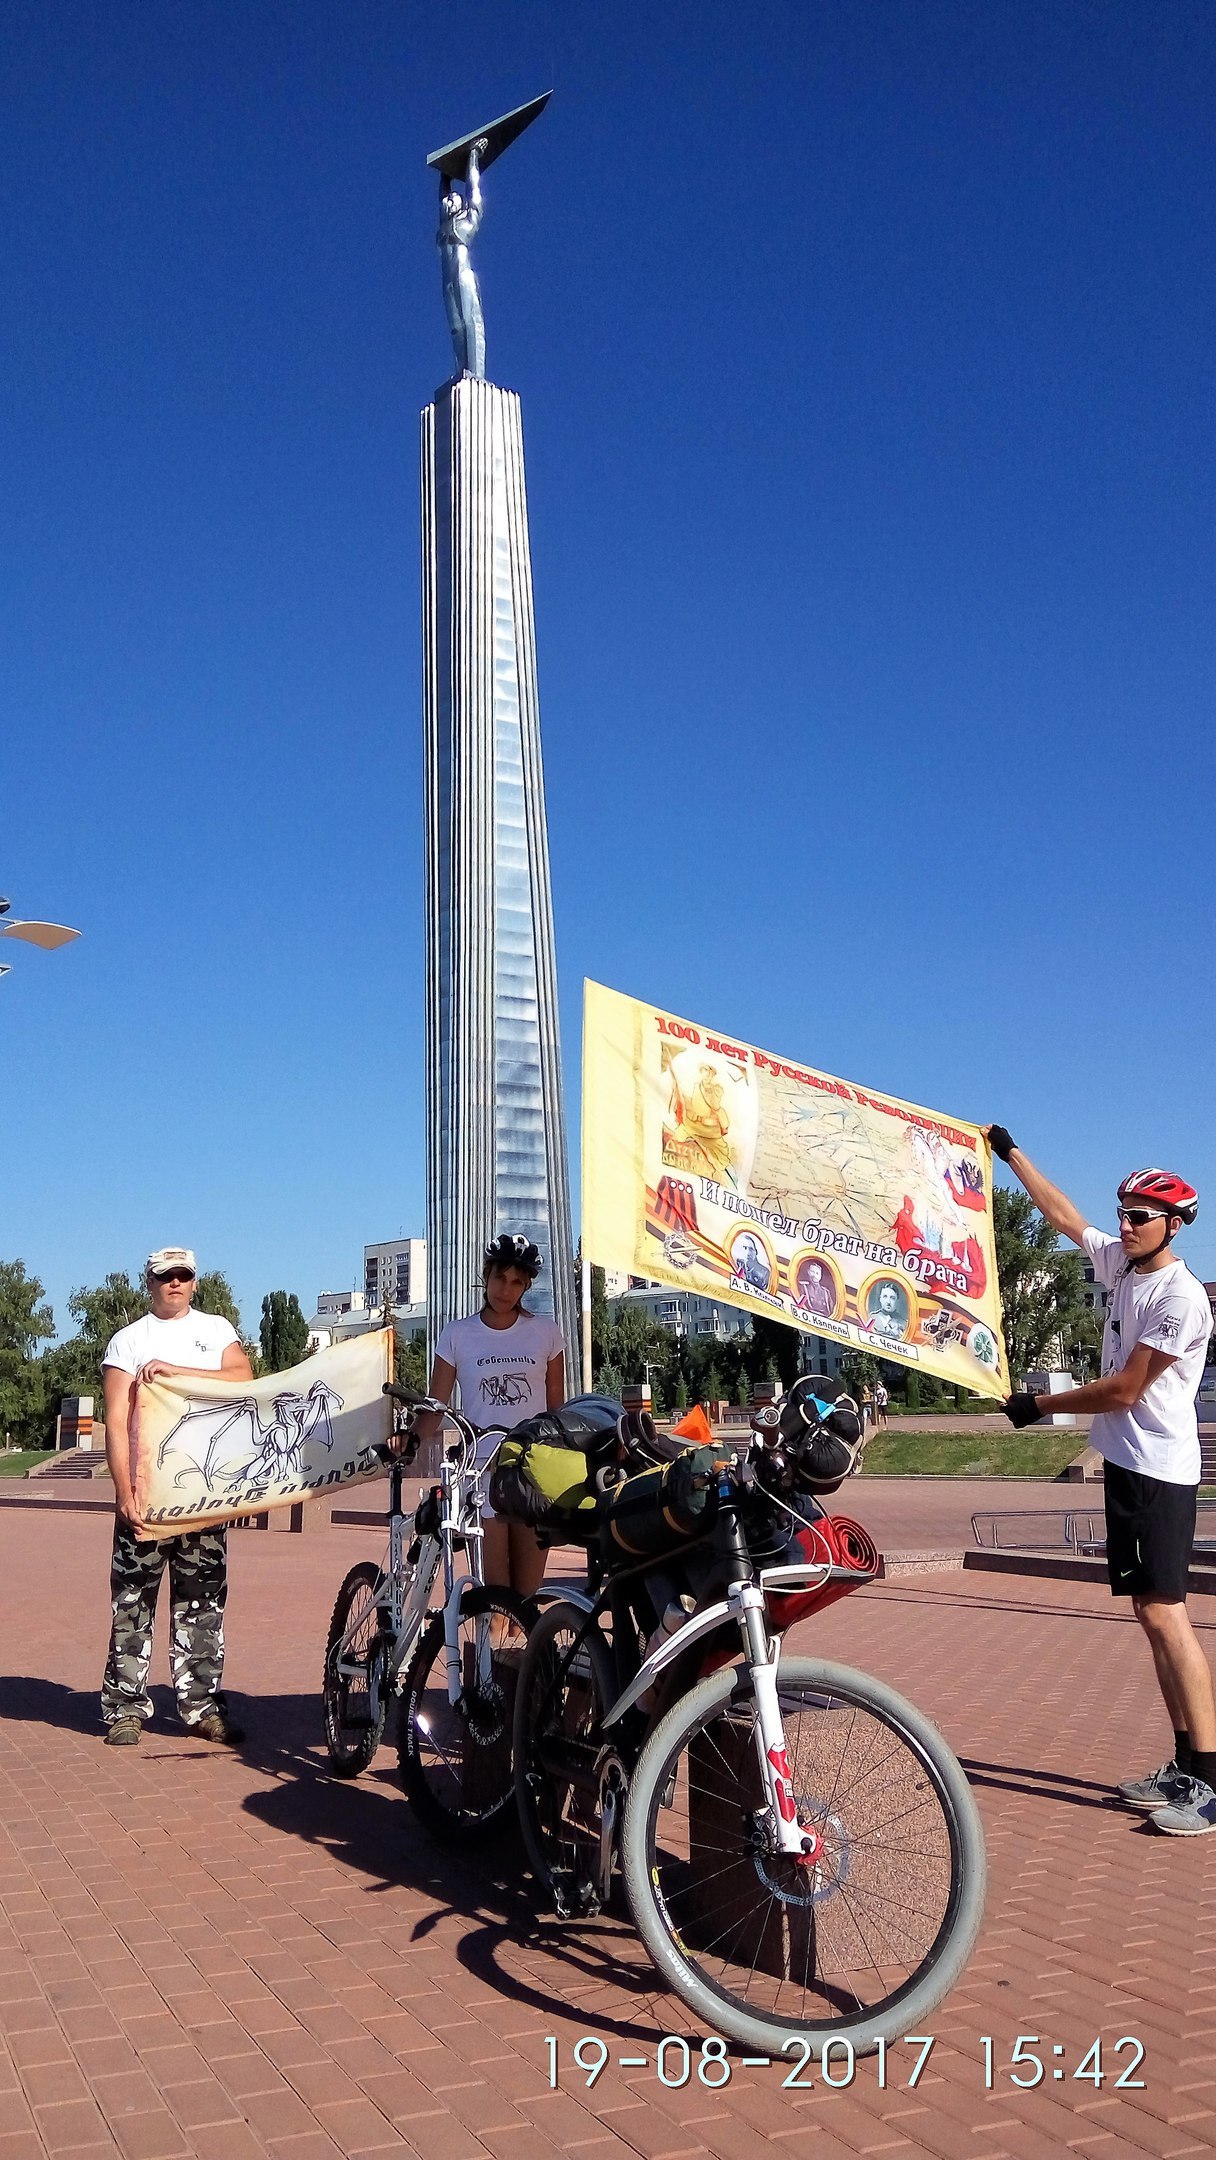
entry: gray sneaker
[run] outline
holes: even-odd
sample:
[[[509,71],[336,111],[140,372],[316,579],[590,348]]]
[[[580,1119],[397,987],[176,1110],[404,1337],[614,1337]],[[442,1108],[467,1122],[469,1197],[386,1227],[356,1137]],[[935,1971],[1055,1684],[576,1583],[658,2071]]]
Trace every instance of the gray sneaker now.
[[[1189,1781],[1172,1758],[1159,1769],[1138,1780],[1125,1782],[1117,1787],[1119,1798],[1128,1807],[1150,1813],[1173,1803],[1183,1792]]]
[[[1185,1789],[1170,1805],[1159,1808],[1150,1818],[1154,1829],[1176,1836],[1199,1836],[1216,1831],[1216,1790],[1206,1783],[1194,1777],[1188,1777],[1183,1781]]]

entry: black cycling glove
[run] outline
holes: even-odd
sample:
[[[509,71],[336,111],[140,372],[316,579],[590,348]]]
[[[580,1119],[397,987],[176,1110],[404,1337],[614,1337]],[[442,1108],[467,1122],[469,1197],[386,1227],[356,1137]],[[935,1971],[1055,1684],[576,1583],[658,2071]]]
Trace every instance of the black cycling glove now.
[[[988,1137],[993,1153],[1007,1163],[1013,1150],[1017,1144],[1007,1129],[1000,1124],[992,1124],[988,1130]]]
[[[1005,1413],[1014,1427],[1020,1429],[1040,1420],[1043,1414],[1038,1407],[1036,1396],[1028,1391],[1020,1391],[1011,1394],[1006,1400],[1004,1407]]]

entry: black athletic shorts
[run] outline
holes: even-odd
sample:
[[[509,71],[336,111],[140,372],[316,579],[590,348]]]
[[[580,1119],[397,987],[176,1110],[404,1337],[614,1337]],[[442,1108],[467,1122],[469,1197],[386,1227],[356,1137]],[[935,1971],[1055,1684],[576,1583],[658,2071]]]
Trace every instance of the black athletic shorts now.
[[[1185,1600],[1195,1531],[1198,1485],[1176,1485],[1107,1461],[1105,1465],[1105,1502],[1108,1572],[1112,1593],[1117,1596],[1154,1596],[1169,1600]]]

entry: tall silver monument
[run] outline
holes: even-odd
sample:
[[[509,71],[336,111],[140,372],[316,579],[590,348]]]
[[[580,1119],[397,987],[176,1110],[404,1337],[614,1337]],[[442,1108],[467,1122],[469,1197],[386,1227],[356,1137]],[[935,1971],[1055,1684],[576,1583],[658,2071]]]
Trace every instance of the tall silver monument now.
[[[523,1231],[541,1247],[546,1264],[530,1303],[554,1316],[566,1339],[568,1374],[574,1372],[577,1342],[549,863],[542,774],[533,603],[519,397],[485,380],[485,326],[469,249],[482,218],[481,174],[544,108],[548,94],[430,156],[440,180],[439,249],[456,372],[422,414],[423,633],[426,820],[429,1328],[432,1348],[445,1321],[478,1309],[482,1250],[498,1231]]]

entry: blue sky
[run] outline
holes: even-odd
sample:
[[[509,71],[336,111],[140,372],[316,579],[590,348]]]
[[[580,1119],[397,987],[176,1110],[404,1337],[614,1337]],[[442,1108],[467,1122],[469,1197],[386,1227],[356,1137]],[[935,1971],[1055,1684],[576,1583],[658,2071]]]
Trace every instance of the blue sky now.
[[[428,6],[365,0],[9,0],[0,23],[0,885],[21,912],[75,922],[86,936],[54,956],[9,944],[0,996],[5,1113],[0,1248],[41,1275],[64,1322],[68,1290],[181,1237],[230,1274],[250,1324],[268,1288],[314,1293],[356,1280],[363,1241],[422,1229],[424,1219],[417,413],[449,369],[426,152],[551,83],[546,116],[489,176],[480,260],[491,375],[524,398],[564,1046],[574,1133],[584,974],[766,1046],[961,1116],[998,1119],[1104,1223],[1117,1175],[1143,1160],[1182,1168],[1209,1196],[1186,1257],[1216,1276],[1210,836],[1213,829],[1213,15],[1199,2],[841,0]]]

